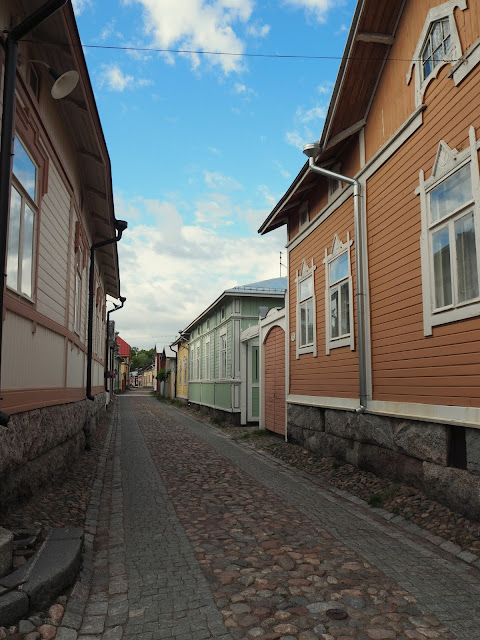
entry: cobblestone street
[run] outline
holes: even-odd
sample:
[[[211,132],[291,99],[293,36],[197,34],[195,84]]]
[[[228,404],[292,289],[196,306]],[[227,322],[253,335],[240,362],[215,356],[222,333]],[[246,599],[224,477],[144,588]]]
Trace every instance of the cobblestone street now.
[[[480,640],[480,571],[392,523],[380,518],[360,504],[319,483],[278,460],[232,441],[222,432],[146,395],[118,397],[102,460],[102,483],[98,477],[87,519],[87,553],[83,576],[89,575],[90,591],[80,599],[81,583],[74,589],[57,639],[69,640],[78,634],[80,640],[135,638],[140,640],[185,639],[336,640],[421,640],[427,638]]]

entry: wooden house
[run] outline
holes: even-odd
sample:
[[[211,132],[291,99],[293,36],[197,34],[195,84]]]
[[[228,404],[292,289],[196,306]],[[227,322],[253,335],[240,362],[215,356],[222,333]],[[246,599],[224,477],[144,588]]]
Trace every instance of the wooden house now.
[[[288,238],[287,373],[288,437],[309,447],[419,487],[463,512],[480,518],[480,212],[479,146],[480,130],[480,3],[469,0],[359,0],[320,140],[304,149],[309,159],[260,228],[262,234],[286,224]]]
[[[119,366],[119,389],[124,392],[130,385],[130,373],[131,349],[130,345],[119,336],[117,334],[116,340],[118,351],[118,355],[120,359]]]
[[[0,4],[0,63],[2,83],[2,133],[0,243],[5,252],[5,279],[2,291],[1,392],[0,408],[6,428],[0,428],[0,509],[31,493],[64,470],[84,446],[106,406],[105,381],[105,353],[106,293],[118,299],[120,287],[116,239],[119,227],[114,215],[110,162],[71,4],[55,9],[40,0],[3,0]],[[50,13],[40,22],[36,10],[47,5]],[[56,82],[54,69],[62,77]]]
[[[189,350],[188,334],[182,333],[171,346],[172,349],[176,349],[177,355],[176,387],[176,397],[184,401],[188,401],[188,374],[189,368],[188,364]]]
[[[260,313],[276,306],[283,306],[286,287],[286,278],[275,278],[232,288],[225,291],[201,314],[184,330],[189,336],[189,374],[188,397],[189,402],[208,407],[235,424],[258,423],[260,406],[258,324]],[[245,349],[245,373],[242,377],[241,349]],[[241,340],[241,333],[253,327],[250,335]]]

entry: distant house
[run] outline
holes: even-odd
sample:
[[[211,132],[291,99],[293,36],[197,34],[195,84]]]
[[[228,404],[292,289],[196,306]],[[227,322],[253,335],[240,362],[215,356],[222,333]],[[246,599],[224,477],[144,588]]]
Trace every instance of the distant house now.
[[[176,397],[182,400],[188,400],[188,386],[189,382],[188,375],[189,370],[188,366],[189,350],[188,334],[182,333],[180,336],[171,346],[172,350],[177,350],[176,392]]]
[[[152,364],[143,370],[142,375],[142,386],[145,387],[153,387],[153,373],[154,365]]]
[[[259,229],[264,234],[286,224],[289,282],[287,309],[287,390],[288,438],[391,478],[413,484],[461,512],[480,519],[480,27],[480,2],[464,0],[360,0],[357,6],[321,138],[304,149],[309,159]]]
[[[1,109],[3,143],[0,199],[2,208],[0,240],[6,249],[5,274],[0,322],[4,322],[1,346],[1,402],[2,420],[9,428],[0,428],[0,510],[22,497],[28,496],[72,462],[105,412],[107,398],[105,390],[106,295],[119,298],[120,288],[116,239],[120,223],[115,219],[109,157],[87,69],[71,3],[66,4],[25,35],[16,27],[26,28],[34,11],[49,4],[39,0],[1,0],[0,5],[0,85],[4,94]],[[64,97],[49,73],[53,66],[59,75],[71,70],[71,93]],[[93,291],[88,285],[92,246],[106,241],[113,242],[94,249]],[[7,41],[20,52],[16,66],[14,55],[7,60]],[[88,320],[91,303],[92,339],[88,339]],[[75,87],[75,72],[80,79]]]
[[[170,346],[164,345],[160,351],[158,351],[156,345],[154,351],[154,380],[156,383],[156,392],[168,397],[173,398],[175,397],[175,387],[176,361],[177,353]],[[168,381],[160,381],[157,376],[160,371],[169,372]]]
[[[283,306],[287,283],[286,278],[276,278],[234,287],[223,292],[205,311],[186,327],[185,333],[189,335],[189,374],[188,401],[216,410],[235,424],[256,423],[259,419],[259,360],[258,329],[259,313],[265,313],[272,307]],[[245,374],[242,378],[241,359],[241,333],[251,327],[257,328],[257,337],[252,338],[245,347]]]
[[[130,386],[130,371],[131,349],[130,345],[123,340],[120,336],[117,336],[116,340],[118,348],[118,355],[120,359],[119,380],[119,387],[122,392]]]

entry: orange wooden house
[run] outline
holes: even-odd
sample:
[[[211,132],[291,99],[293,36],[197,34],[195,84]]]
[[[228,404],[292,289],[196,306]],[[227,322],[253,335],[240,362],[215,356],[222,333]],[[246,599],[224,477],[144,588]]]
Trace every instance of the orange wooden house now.
[[[289,282],[287,312],[287,428],[288,438],[360,466],[423,488],[429,495],[480,518],[480,182],[479,175],[480,119],[480,3],[472,0],[359,0],[320,141],[303,149],[309,159],[258,231],[264,234],[282,225],[287,225]]]

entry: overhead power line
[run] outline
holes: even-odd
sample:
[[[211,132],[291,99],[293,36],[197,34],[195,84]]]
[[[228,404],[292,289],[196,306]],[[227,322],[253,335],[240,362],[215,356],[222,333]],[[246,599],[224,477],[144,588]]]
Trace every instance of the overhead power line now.
[[[374,58],[367,56],[337,56],[317,55],[295,54],[252,53],[244,52],[243,53],[222,51],[212,51],[183,49],[145,47],[140,47],[113,45],[101,45],[80,43],[80,47],[93,49],[128,51],[154,53],[186,54],[199,55],[222,56],[241,57],[260,58],[283,59],[329,60],[384,60],[384,57]],[[422,62],[421,59],[390,58],[391,61],[408,62]],[[458,59],[445,59],[441,62],[449,62],[456,63]],[[33,43],[52,44],[44,41],[28,40]]]

